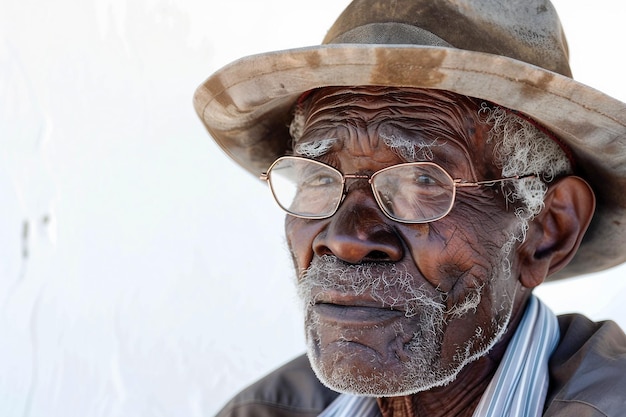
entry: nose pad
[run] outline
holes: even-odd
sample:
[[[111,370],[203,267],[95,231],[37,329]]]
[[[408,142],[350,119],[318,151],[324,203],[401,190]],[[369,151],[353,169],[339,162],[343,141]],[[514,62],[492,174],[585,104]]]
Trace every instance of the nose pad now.
[[[332,255],[348,263],[357,264],[365,262],[395,262],[401,260],[404,254],[402,242],[399,236],[395,231],[390,221],[380,210],[371,192],[367,195],[361,191],[350,192],[339,209],[331,219],[326,229],[317,235],[313,243],[313,250],[317,256]]]

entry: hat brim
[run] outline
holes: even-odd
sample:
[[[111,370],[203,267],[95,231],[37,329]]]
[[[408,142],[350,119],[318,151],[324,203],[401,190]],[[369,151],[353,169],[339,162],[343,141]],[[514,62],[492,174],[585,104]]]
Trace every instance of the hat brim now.
[[[582,176],[590,183],[597,196],[597,210],[580,248],[571,263],[547,280],[552,280],[604,270],[626,261],[626,126],[626,105],[592,88],[561,75],[511,58],[452,48],[405,45],[379,45],[335,44],[266,53],[243,58],[219,70],[197,88],[194,98],[195,109],[212,137],[233,160],[257,177],[277,158],[285,154],[290,140],[288,130],[293,104],[303,92],[316,88],[332,86],[397,86],[447,90],[455,93],[487,100],[528,115],[549,129],[571,148]]]

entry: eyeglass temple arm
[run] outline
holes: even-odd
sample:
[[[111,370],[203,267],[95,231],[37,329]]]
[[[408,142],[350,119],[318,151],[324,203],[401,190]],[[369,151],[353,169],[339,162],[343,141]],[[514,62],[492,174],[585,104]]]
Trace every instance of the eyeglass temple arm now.
[[[512,177],[474,182],[465,182],[459,179],[455,179],[454,182],[456,187],[466,187],[483,186],[481,185],[489,186],[504,182],[506,181],[517,180],[528,178],[534,178],[537,176],[534,174],[527,174],[523,175],[517,175]]]

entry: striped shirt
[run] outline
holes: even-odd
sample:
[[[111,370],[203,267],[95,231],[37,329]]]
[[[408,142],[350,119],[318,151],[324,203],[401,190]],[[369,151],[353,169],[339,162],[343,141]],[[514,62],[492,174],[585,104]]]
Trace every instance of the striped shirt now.
[[[528,306],[520,323],[491,382],[482,397],[472,417],[534,417],[541,416],[548,387],[548,361],[559,340],[559,331],[557,319],[553,312],[535,296],[531,296]],[[318,417],[381,417],[375,398],[342,394],[321,413]]]

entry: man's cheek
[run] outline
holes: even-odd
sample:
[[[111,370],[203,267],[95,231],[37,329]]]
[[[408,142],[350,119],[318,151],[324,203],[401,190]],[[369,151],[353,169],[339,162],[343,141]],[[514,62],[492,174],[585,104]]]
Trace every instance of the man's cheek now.
[[[295,269],[299,277],[309,266],[314,256],[313,243],[316,236],[320,233],[322,233],[327,222],[323,220],[310,220],[302,219],[292,216],[287,215],[285,221],[285,231],[287,243],[290,250]]]
[[[468,289],[483,285],[493,275],[493,268],[499,266],[499,261],[502,256],[502,247],[509,238],[510,234],[503,228],[496,229],[491,226],[492,220],[483,218],[474,214],[474,224],[467,224],[462,228],[456,224],[461,222],[450,215],[432,225],[427,240],[427,244],[412,244],[411,253],[417,267],[423,274],[426,280],[440,291],[449,295],[453,304],[463,300],[456,296]]]

